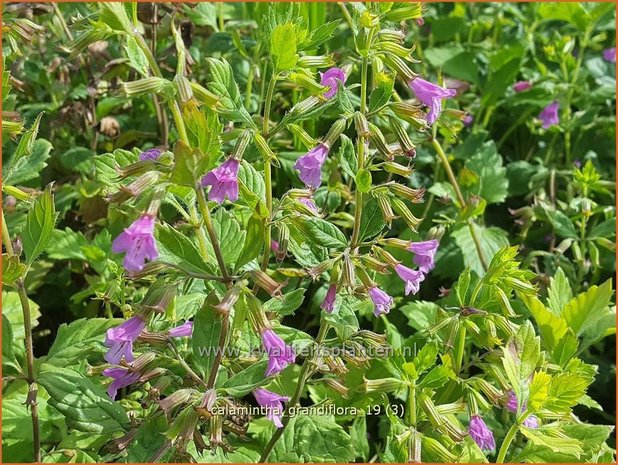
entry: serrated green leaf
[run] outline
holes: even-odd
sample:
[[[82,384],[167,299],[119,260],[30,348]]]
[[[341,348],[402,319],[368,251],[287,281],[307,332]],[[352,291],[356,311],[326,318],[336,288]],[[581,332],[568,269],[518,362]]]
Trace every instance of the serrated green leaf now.
[[[245,241],[246,231],[242,230],[239,223],[232,215],[232,214],[224,209],[218,209],[213,218],[213,226],[218,239],[221,251],[226,263],[234,263],[240,254]],[[211,253],[214,255],[214,248]]]
[[[44,387],[50,396],[49,403],[64,415],[67,425],[72,428],[80,431],[98,434],[109,434],[125,431],[129,421],[124,411],[119,404],[112,401],[99,383],[95,383],[79,372],[70,368],[59,367],[43,363],[37,377],[37,382]]]
[[[485,272],[479,257],[474,240],[473,239],[469,227],[465,226],[455,230],[452,234],[463,255],[465,267],[466,265],[479,276],[483,276]],[[508,237],[505,231],[499,228],[493,227],[487,228],[473,223],[473,227],[478,235],[485,260],[490,262],[495,253],[502,248],[509,245]]]
[[[503,355],[502,359],[506,374],[518,398],[522,398],[522,394],[525,390],[528,383],[528,379],[535,370],[540,358],[540,343],[539,339],[535,334],[532,324],[527,319],[520,327],[517,333],[507,343],[503,351]]]
[[[381,232],[385,225],[385,221],[378,203],[376,199],[372,197],[370,197],[363,206],[359,234],[360,240],[366,240],[375,236]]]
[[[560,315],[564,307],[572,298],[572,290],[564,272],[562,268],[558,268],[554,276],[550,278],[550,284],[548,290],[548,295],[547,304],[550,310],[555,314]]]
[[[210,294],[207,298],[202,307],[195,316],[193,326],[192,346],[195,363],[201,375],[204,376],[209,375],[212,368],[213,362],[217,355],[217,350],[222,328],[222,320],[220,316],[213,307],[219,302],[214,294]]]
[[[484,143],[478,152],[465,162],[465,167],[478,175],[479,182],[475,187],[471,187],[469,191],[486,200],[488,204],[495,203],[500,203],[504,201],[508,193],[508,179],[506,176],[506,169],[503,165],[502,158],[497,152],[495,145],[493,141]]]
[[[294,68],[298,59],[297,50],[297,42],[296,27],[290,23],[277,25],[272,31],[270,37],[270,50],[276,70],[280,72],[290,70]]]
[[[562,313],[566,322],[576,335],[580,336],[599,321],[602,316],[609,311],[609,306],[613,292],[611,279],[599,286],[591,286],[586,292],[581,294],[570,301],[564,308]]]
[[[264,311],[277,313],[282,316],[292,315],[302,304],[304,299],[304,294],[306,290],[303,287],[287,293],[279,298],[273,298],[264,303],[263,307]]]
[[[254,123],[249,114],[243,106],[240,92],[236,81],[234,78],[232,69],[228,62],[224,59],[219,60],[214,58],[208,58],[207,60],[210,66],[211,75],[212,79],[210,83],[209,88],[213,93],[220,97],[220,113],[230,120],[238,122],[242,122],[251,127],[256,128]]]
[[[36,200],[26,216],[26,221],[22,235],[23,247],[26,258],[26,263],[29,267],[46,248],[52,238],[55,224],[58,215],[55,210],[54,200],[52,192],[52,187],[50,184]]]
[[[356,311],[359,305],[363,305],[363,301],[350,296],[339,296],[335,308],[332,313],[323,312],[323,317],[335,330],[340,340],[345,341],[355,332],[359,330],[359,323],[356,315]]]
[[[202,257],[200,252],[192,241],[185,235],[173,228],[167,225],[157,225],[155,231],[155,235],[158,245],[159,256],[158,261],[169,264],[182,270],[188,273],[199,274],[209,273],[209,267]]]
[[[125,48],[129,59],[129,62],[134,69],[139,72],[142,77],[149,77],[149,66],[148,61],[142,50],[138,45],[136,39],[132,36],[127,36],[127,43]]]
[[[347,247],[347,239],[337,227],[330,223],[320,218],[314,217],[298,217],[293,220],[295,225],[299,228],[309,241],[320,246],[329,248],[340,249]]]
[[[245,396],[256,388],[269,382],[268,378],[264,374],[266,371],[268,360],[263,360],[244,369],[226,380],[221,387],[223,389],[230,395],[237,397]]]
[[[15,255],[2,254],[2,284],[10,286],[13,285],[16,280],[22,276],[27,268],[25,264],[20,263],[19,257]]]
[[[7,170],[3,172],[3,183],[6,185],[16,185],[31,181],[40,177],[41,173],[47,165],[47,160],[50,156],[50,152],[52,148],[51,143],[44,139],[39,139],[34,142],[28,155],[23,156],[16,160],[11,162]]]

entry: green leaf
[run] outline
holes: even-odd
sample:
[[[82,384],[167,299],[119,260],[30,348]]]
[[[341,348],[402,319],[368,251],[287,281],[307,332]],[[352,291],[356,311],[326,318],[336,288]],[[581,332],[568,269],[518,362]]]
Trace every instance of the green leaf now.
[[[194,319],[193,329],[192,344],[194,359],[201,375],[209,375],[215,358],[217,355],[216,351],[218,347],[219,340],[222,328],[222,321],[221,316],[217,314],[214,307],[218,302],[215,294],[210,294],[205,301],[203,306],[197,313]]]
[[[125,5],[122,3],[109,2],[111,3],[98,3],[99,11],[99,20],[114,30],[120,32],[124,32],[128,34],[132,34],[133,27],[125,9]]]
[[[561,318],[548,310],[537,297],[521,294],[519,296],[531,313],[535,320],[542,336],[542,340],[545,347],[551,351],[554,349],[560,340],[567,331],[568,327],[565,321]]]
[[[297,227],[298,227],[307,238],[310,241],[323,247],[338,249],[344,249],[347,245],[347,239],[337,227],[330,223],[320,218],[314,217],[299,217],[292,220]]]
[[[365,169],[360,169],[357,173],[355,177],[355,183],[357,188],[360,192],[367,193],[371,189],[372,181],[372,176],[369,171]]]
[[[248,367],[229,378],[220,386],[230,395],[236,397],[240,397],[249,393],[258,387],[265,384],[269,381],[265,374],[268,362],[267,360],[263,360]]]
[[[55,339],[45,359],[45,364],[63,367],[76,365],[81,361],[85,359],[92,359],[99,362],[107,348],[104,345],[106,331],[110,328],[119,324],[121,321],[117,319],[97,318],[90,318],[76,320],[68,324],[64,323],[59,328]]]
[[[569,22],[577,27],[580,31],[584,31],[591,18],[582,4],[576,3],[544,3],[538,5],[537,14],[541,20],[559,20]]]
[[[485,273],[477,251],[476,246],[471,234],[468,225],[453,231],[452,235],[458,247],[460,248],[463,255],[465,266],[470,267],[478,276],[483,276]],[[484,257],[486,262],[490,262],[495,253],[502,248],[509,245],[508,237],[505,231],[496,227],[490,227],[488,228],[472,223],[472,226],[478,235]]]
[[[371,93],[369,101],[369,111],[373,112],[379,109],[388,103],[393,92],[394,82],[395,81],[385,74],[380,74],[381,78],[382,78],[376,86]]]
[[[296,27],[290,23],[277,25],[271,33],[270,40],[270,50],[276,71],[286,71],[294,68],[298,59],[297,50],[297,44]]]
[[[25,334],[23,313],[18,293],[14,291],[2,291],[2,313],[10,322],[13,332],[14,341],[24,340]],[[31,327],[34,328],[38,325],[38,319],[40,318],[41,314],[39,310],[39,305],[30,299],[28,299],[30,310]]]
[[[19,257],[15,255],[2,254],[2,284],[10,286],[14,284],[14,283],[18,278],[22,277],[27,267],[24,264],[20,263]]]
[[[568,325],[578,337],[580,336],[594,325],[598,323],[599,319],[609,311],[609,306],[613,292],[611,279],[605,282],[600,286],[593,285],[585,292],[570,301],[563,309],[563,316]]]
[[[345,173],[349,175],[352,178],[354,178],[358,169],[356,155],[353,143],[345,134],[340,134],[340,147],[338,153],[341,166]]]
[[[236,269],[240,269],[245,264],[258,257],[263,246],[264,230],[264,222],[254,215],[252,215],[248,221],[246,228],[246,236],[244,246],[236,260]]]
[[[286,294],[280,298],[273,298],[264,303],[263,307],[264,311],[277,313],[282,316],[292,315],[302,304],[304,299],[305,288],[299,288]]]
[[[550,284],[548,290],[548,295],[547,304],[550,310],[555,314],[560,315],[564,307],[572,298],[572,290],[565,274],[562,268],[558,268],[554,276],[550,278]]]
[[[138,45],[136,39],[132,36],[127,36],[127,44],[125,48],[130,62],[131,66],[143,76],[141,77],[149,77],[149,66],[148,61],[142,50]]]
[[[470,188],[471,192],[487,201],[488,204],[504,202],[508,193],[508,179],[506,175],[507,170],[503,165],[502,157],[497,152],[494,142],[490,141],[485,143],[471,158],[466,161],[465,167],[475,173],[479,177],[479,181],[477,185]]]
[[[479,79],[478,66],[475,62],[474,57],[470,52],[465,51],[461,45],[457,44],[440,47],[436,47],[428,48],[425,52],[425,56],[430,64],[435,67],[440,67],[444,72],[450,76],[470,82],[479,85]]]
[[[122,149],[117,149],[112,153],[108,153],[100,155],[94,157],[94,161],[96,170],[96,180],[109,188],[113,188],[116,187],[119,179],[117,169],[126,167],[127,166],[138,161],[138,155],[132,152]]]
[[[155,231],[155,236],[157,240],[159,255],[158,261],[172,265],[190,274],[200,274],[209,273],[209,267],[203,259],[201,254],[193,242],[188,237],[177,230],[166,224],[162,225],[157,224]]]
[[[29,267],[45,249],[51,240],[53,235],[54,227],[58,214],[56,213],[52,191],[52,185],[48,185],[43,194],[38,197],[28,212],[22,236],[23,246],[26,258],[26,263]]]
[[[539,339],[535,334],[534,329],[530,321],[526,320],[520,327],[516,335],[511,338],[503,350],[503,355],[502,359],[506,374],[518,398],[522,398],[522,393],[524,392],[530,376],[535,370],[540,358],[540,343]]]
[[[400,312],[408,318],[408,325],[418,331],[422,331],[427,329],[434,325],[436,322],[438,315],[439,306],[433,302],[419,300],[407,303],[401,307]]]
[[[14,186],[20,184],[39,178],[42,172],[47,165],[46,161],[50,156],[50,152],[52,148],[51,143],[43,139],[38,139],[32,144],[31,149],[28,154],[23,156],[18,159],[14,159],[6,171],[3,171],[3,181],[5,185],[10,185]]]
[[[360,305],[364,305],[364,301],[351,296],[339,296],[334,310],[332,313],[322,312],[324,320],[328,322],[335,330],[340,340],[345,341],[355,332],[360,328],[356,314],[357,309]]]
[[[363,213],[361,217],[360,232],[359,236],[361,241],[369,239],[375,236],[381,232],[385,225],[384,218],[376,198],[370,197],[363,206]]]
[[[534,429],[528,428],[524,426],[520,426],[520,430],[527,439],[535,445],[547,447],[553,451],[577,457],[583,452],[577,440],[568,437],[558,428],[552,426],[542,427]]]
[[[204,174],[209,165],[210,160],[202,153],[200,149],[193,149],[181,141],[177,141],[174,147],[174,166],[171,175],[171,179],[174,183],[190,187],[195,187],[200,179]]]
[[[571,219],[562,212],[558,210],[548,209],[546,211],[548,218],[552,224],[555,230],[556,234],[563,238],[577,239],[578,235],[575,227]]]
[[[231,121],[242,122],[251,127],[256,128],[255,124],[246,110],[243,105],[240,92],[236,81],[233,75],[232,69],[228,62],[224,59],[219,60],[214,58],[208,58],[207,61],[210,65],[211,77],[209,88],[213,93],[220,97],[220,107],[218,111]]]
[[[16,374],[20,373],[21,369],[14,352],[13,345],[14,342],[13,337],[13,332],[11,324],[8,318],[3,313],[2,318],[2,367],[4,375]]]
[[[242,230],[237,220],[233,217],[231,213],[224,209],[219,208],[213,217],[213,226],[218,239],[221,251],[226,263],[234,263],[240,254],[244,244],[246,235],[246,231]],[[212,252],[214,256],[214,248]]]
[[[263,176],[255,170],[251,164],[244,160],[240,163],[238,176],[240,195],[241,200],[258,214],[259,218],[266,218],[268,215],[268,210],[266,206],[266,188]]]
[[[529,388],[529,395],[527,403],[527,408],[532,413],[537,413],[543,406],[548,396],[552,377],[545,372],[540,371],[535,373]]]
[[[129,422],[124,410],[116,403],[111,400],[100,384],[95,383],[80,373],[70,368],[58,367],[43,363],[37,377],[37,382],[44,387],[50,396],[49,403],[65,416],[67,426],[80,431],[98,434],[110,434],[118,432],[124,432]]]

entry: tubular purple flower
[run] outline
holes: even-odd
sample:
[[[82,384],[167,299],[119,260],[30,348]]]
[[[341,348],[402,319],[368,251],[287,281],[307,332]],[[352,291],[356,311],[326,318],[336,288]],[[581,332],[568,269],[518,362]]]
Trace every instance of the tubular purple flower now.
[[[487,426],[483,419],[477,415],[473,415],[470,420],[469,429],[469,433],[472,438],[482,450],[495,450],[495,440],[492,432]]]
[[[265,329],[262,333],[262,341],[269,358],[267,369],[265,373],[266,376],[271,376],[280,372],[290,363],[294,363],[296,356],[292,347],[288,345],[271,329]]]
[[[184,323],[174,328],[170,329],[168,335],[171,337],[191,337],[193,329],[193,321],[187,321]]]
[[[321,78],[320,85],[328,87],[328,90],[322,95],[326,98],[329,99],[336,95],[338,90],[338,82],[341,82],[342,85],[345,84],[347,77],[345,73],[341,68],[333,67],[323,73],[320,73]]]
[[[267,409],[267,417],[277,428],[281,428],[283,426],[281,421],[284,409],[283,403],[288,401],[290,397],[282,396],[280,395],[262,388],[258,388],[253,391],[254,397],[260,406]]]
[[[157,160],[161,156],[162,152],[160,149],[152,148],[147,150],[140,153],[139,155],[139,159],[140,161],[153,160]]]
[[[418,77],[408,82],[409,87],[413,91],[420,102],[430,108],[426,118],[427,123],[431,125],[437,120],[441,112],[441,103],[443,99],[454,97],[456,94],[456,89],[446,89],[436,85],[421,78]]]
[[[375,287],[370,288],[368,292],[371,299],[374,305],[374,315],[378,317],[383,314],[388,314],[393,304],[393,298],[389,295],[380,289],[376,285]]]
[[[617,48],[613,47],[612,48],[604,49],[602,55],[603,55],[603,59],[607,61],[612,63],[616,63],[616,49]]]
[[[462,119],[462,121],[465,127],[470,127],[472,124],[474,120],[474,117],[470,114],[466,114]]]
[[[104,356],[105,360],[111,364],[119,364],[123,357],[127,363],[134,360],[132,349],[132,344],[139,336],[146,324],[145,320],[141,316],[136,315],[118,326],[107,330],[105,344],[109,349]]]
[[[307,187],[316,188],[320,186],[321,180],[321,169],[329,153],[329,147],[320,143],[306,154],[298,158],[298,159],[293,167],[299,171],[299,177]]]
[[[512,87],[514,91],[518,93],[521,92],[525,91],[531,88],[533,84],[529,81],[517,81]]]
[[[559,101],[553,101],[542,110],[538,117],[542,121],[542,125],[543,129],[547,129],[552,126],[559,124],[559,118],[558,114],[559,108]]]
[[[415,254],[413,261],[419,266],[419,270],[426,274],[433,269],[435,265],[434,259],[439,243],[435,238],[431,240],[418,242],[411,242],[407,248],[407,250]]]
[[[529,428],[534,429],[538,428],[539,426],[539,422],[538,418],[534,415],[530,415],[524,420],[523,425]]]
[[[128,368],[120,367],[111,367],[104,370],[102,374],[113,379],[113,380],[108,389],[108,394],[112,400],[115,400],[118,390],[124,387],[126,387],[138,381],[140,377],[139,373],[130,371]]]
[[[126,252],[123,262],[124,267],[128,271],[142,271],[146,260],[154,260],[159,257],[154,238],[154,224],[155,220],[153,216],[144,214],[123,231],[112,243],[112,252],[117,253]]]
[[[208,197],[210,201],[214,201],[220,204],[223,203],[226,196],[230,201],[235,202],[238,198],[239,193],[238,182],[239,161],[235,159],[228,159],[217,168],[210,171],[203,176],[200,182],[202,187],[211,186]]]
[[[328,313],[332,313],[334,309],[335,305],[336,298],[337,292],[337,284],[330,284],[326,295],[320,307]]]
[[[506,409],[514,413],[517,413],[517,398],[514,392],[512,390],[508,392],[508,399],[505,405]],[[538,428],[539,424],[538,418],[534,415],[530,415],[524,420],[523,424],[529,428]],[[522,403],[522,413],[526,411],[527,407],[526,401]]]
[[[398,275],[405,283],[405,296],[409,295],[410,293],[415,294],[420,290],[420,284],[425,278],[424,272],[415,270],[400,264],[395,266],[395,270]]]
[[[277,252],[279,248],[279,243],[277,241],[273,240],[271,240],[271,250],[275,252]]]

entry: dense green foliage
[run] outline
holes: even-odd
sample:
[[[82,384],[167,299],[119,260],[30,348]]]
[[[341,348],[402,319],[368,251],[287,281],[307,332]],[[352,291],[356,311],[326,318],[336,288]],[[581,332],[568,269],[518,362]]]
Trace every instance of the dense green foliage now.
[[[3,4],[2,429],[4,462],[33,462],[36,450],[43,462],[326,462],[612,462],[615,456],[615,123],[615,65],[605,52],[615,46],[615,5],[610,3],[378,3],[197,3]],[[146,327],[133,342],[136,359],[111,364],[136,377],[110,399],[109,329],[143,319]],[[154,221],[155,260],[133,271],[111,245],[138,218]],[[423,269],[419,291],[408,294],[394,266],[422,267],[419,256],[401,248],[426,240],[439,240],[434,269]],[[259,412],[246,419],[232,410],[263,403],[253,395],[260,387],[289,398],[281,429]],[[228,162],[238,163],[238,199],[217,200],[201,176]],[[296,361],[266,376],[265,331],[271,329],[296,352]],[[413,80],[418,77],[453,91],[433,125]],[[304,187],[298,158],[322,146],[328,151],[317,186]],[[391,313],[374,310],[376,288],[393,297]],[[493,434],[494,448],[476,438],[478,417]],[[192,320],[193,336],[175,337],[169,330]],[[331,285],[338,290],[333,312],[321,309]],[[321,81],[320,73],[336,67],[346,80]],[[557,120],[549,124],[541,113],[558,102]],[[145,149],[159,149],[155,160],[143,159]]]

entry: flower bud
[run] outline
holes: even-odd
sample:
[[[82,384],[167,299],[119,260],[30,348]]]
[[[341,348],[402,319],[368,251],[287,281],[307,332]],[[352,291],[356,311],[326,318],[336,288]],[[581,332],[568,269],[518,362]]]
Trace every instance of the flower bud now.
[[[467,433],[452,422],[448,416],[440,413],[431,399],[428,395],[421,393],[418,398],[420,406],[427,416],[432,425],[455,441],[460,443],[467,435]]]
[[[385,222],[388,226],[390,228],[393,220],[398,218],[394,213],[391,206],[391,199],[386,195],[375,195],[378,205],[380,209]]]
[[[345,287],[349,289],[356,287],[356,279],[355,266],[347,252],[343,254],[342,263],[342,272],[341,281],[342,287]]]
[[[228,315],[235,304],[238,300],[240,296],[242,289],[239,285],[234,285],[228,290],[219,303],[213,306],[214,310],[223,315]]]
[[[432,240],[436,240],[440,241],[445,233],[445,229],[443,225],[436,225],[429,229],[429,230],[426,236],[426,241]]]
[[[409,123],[416,129],[422,132],[426,131],[429,127],[425,118],[425,115],[419,105],[403,102],[394,102],[389,105],[395,114],[396,115]]]
[[[159,401],[159,406],[165,413],[168,418],[173,410],[179,406],[187,404],[191,399],[194,393],[197,393],[192,389],[181,389],[176,391],[164,399]]]
[[[402,30],[383,29],[378,32],[378,36],[381,40],[386,41],[398,43],[403,43],[406,37],[406,35]]]
[[[279,297],[282,295],[281,290],[286,283],[280,283],[276,281],[264,272],[258,269],[259,270],[253,270],[251,274],[256,284],[263,289],[273,297]]]
[[[190,82],[185,76],[181,75],[176,75],[174,79],[174,84],[176,87],[180,103],[184,104],[188,102],[193,99],[193,90]]]
[[[394,42],[385,41],[383,42],[379,42],[377,46],[379,50],[386,52],[400,58],[407,59],[415,63],[420,62],[417,60],[413,60],[410,56],[414,49],[414,47],[408,49],[402,45]]]
[[[394,154],[389,147],[380,129],[376,125],[369,123],[370,132],[369,139],[374,146],[383,157],[388,160],[394,160]]]
[[[414,73],[410,68],[404,59],[398,56],[391,53],[389,53],[384,56],[384,61],[387,66],[392,70],[398,74],[406,83],[418,77],[418,74]]]
[[[420,224],[421,220],[415,217],[402,200],[398,198],[391,198],[391,204],[393,208],[412,230],[416,232],[416,227]]]
[[[269,161],[275,158],[275,154],[270,148],[267,142],[261,134],[257,132],[253,132],[253,142],[265,161]],[[244,153],[244,147],[243,150]]]
[[[360,112],[356,112],[354,115],[354,120],[356,132],[359,137],[369,137],[371,133],[369,127],[369,123],[366,118],[365,115]]]
[[[507,338],[513,336],[518,330],[517,326],[508,319],[501,315],[493,315],[494,322],[499,329],[506,334]]]
[[[486,380],[483,378],[474,378],[474,382],[478,388],[490,401],[493,405],[498,406],[503,396],[501,391],[499,390]]]
[[[460,330],[461,324],[459,319],[459,315],[457,315],[451,320],[449,319],[445,321],[450,321],[450,329],[448,337],[444,344],[448,351],[454,347],[454,342]]]
[[[435,439],[428,436],[422,436],[422,445],[425,451],[426,451],[431,455],[437,457],[440,463],[452,463],[456,462],[457,458],[454,454],[449,451],[441,442]]]
[[[287,253],[289,241],[289,236],[290,234],[289,229],[285,223],[281,222],[277,225],[278,234],[277,238],[278,246],[275,252],[275,256],[278,261],[283,261]]]
[[[308,269],[307,272],[308,276],[313,280],[315,280],[326,271],[333,269],[333,267],[338,261],[338,259],[328,259],[317,265],[313,267]]]
[[[389,185],[389,189],[390,189],[392,193],[399,197],[403,197],[413,203],[418,204],[423,202],[423,198],[426,191],[424,188],[414,189],[399,183],[394,183]]]
[[[169,270],[169,265],[159,262],[147,262],[141,270],[136,272],[131,272],[127,273],[127,278],[134,280],[138,280],[151,275],[155,275],[167,270]]]
[[[514,318],[516,315],[505,292],[501,288],[497,288],[498,303],[500,306],[504,315],[508,318]]]
[[[15,238],[11,241],[14,255],[19,257],[22,253],[23,249],[23,244],[22,240],[20,236],[15,236]]]
[[[347,367],[346,367],[341,358],[330,355],[326,355],[322,358],[322,362],[328,367],[329,371],[336,375],[341,376],[345,375],[348,371]]]
[[[238,161],[242,160],[245,151],[253,135],[253,139],[256,141],[256,133],[255,131],[252,135],[252,131],[245,130],[240,133],[237,139],[236,143],[232,151],[229,156],[229,159],[233,159]],[[256,146],[258,145],[257,141]]]
[[[215,110],[217,106],[221,105],[219,104],[220,97],[214,94],[199,84],[194,82],[190,82],[191,86],[193,95],[200,103],[204,104],[211,109]]]
[[[152,186],[157,181],[159,176],[157,172],[150,171],[143,174],[129,184],[120,187],[119,191],[108,196],[107,199],[110,203],[118,203],[123,202],[131,198],[137,197],[148,188]]]
[[[328,387],[336,392],[340,395],[345,398],[348,398],[349,394],[349,389],[333,378],[324,378],[320,381],[323,381]]]
[[[138,372],[143,372],[147,365],[154,360],[155,354],[151,352],[147,352],[139,356],[131,365],[131,370]]]
[[[223,423],[224,419],[222,415],[214,415],[210,420],[210,426],[209,433],[210,433],[209,437],[210,447],[213,451],[224,444],[223,439]]]
[[[384,274],[388,271],[389,265],[386,263],[382,262],[376,258],[372,256],[368,255],[363,255],[360,259],[362,264],[368,268],[373,270],[379,273]]]
[[[403,152],[403,154],[409,158],[414,158],[416,155],[416,146],[411,140],[404,126],[399,118],[393,117],[389,117],[389,123],[394,132]]]
[[[341,118],[335,121],[326,135],[323,140],[324,144],[329,147],[332,147],[337,140],[341,134],[347,127],[347,121],[345,118]]]
[[[387,21],[400,22],[410,20],[414,20],[422,17],[422,2],[411,2],[407,3],[399,3],[395,5],[398,5],[386,13],[385,18]]]
[[[138,337],[138,340],[144,342],[154,345],[165,345],[168,341],[168,337],[162,333],[158,333],[150,332],[147,330],[143,330]]]
[[[297,72],[290,72],[288,76],[288,80],[308,90],[312,94],[320,94],[325,91],[325,87],[317,82],[310,73],[304,70]]]
[[[167,97],[172,97],[175,92],[175,87],[173,83],[163,78],[151,76],[149,77],[134,81],[122,83],[121,87],[124,93],[129,97],[154,93]]]
[[[393,255],[388,252],[380,247],[375,246],[371,249],[377,257],[384,262],[386,262],[386,265],[389,266],[394,267],[401,263],[400,261],[396,259]]]
[[[143,383],[150,381],[153,379],[157,378],[164,374],[167,370],[166,369],[161,367],[157,367],[144,373],[140,378],[139,381]]]
[[[297,62],[297,66],[301,68],[323,68],[335,66],[335,62],[331,54],[328,55],[324,55],[314,56],[306,55],[299,57]]]
[[[391,247],[397,248],[401,250],[407,250],[409,247],[411,243],[410,241],[396,238],[388,238],[386,239],[381,239],[380,238],[379,243],[386,246]]]
[[[172,441],[178,452],[183,453],[186,451],[187,444],[193,437],[195,430],[198,425],[199,419],[197,412],[191,407],[187,407],[177,416],[168,430],[165,434],[168,439]]]
[[[390,377],[385,378],[377,379],[374,380],[364,378],[364,382],[359,387],[359,391],[364,393],[379,392],[387,393],[396,392],[407,387],[406,383],[396,378]]]
[[[212,411],[213,408],[217,399],[217,394],[215,389],[210,389],[205,392],[201,402],[199,406],[199,408],[207,409],[208,411]]]
[[[297,118],[307,115],[314,111],[323,104],[323,99],[319,97],[315,96],[311,96],[297,103],[284,117],[281,124],[287,124],[288,121],[292,122]]]
[[[383,169],[387,172],[399,175],[404,177],[409,178],[414,171],[413,166],[404,166],[398,163],[392,161],[388,161],[383,164]],[[390,145],[389,150],[393,151]],[[400,149],[399,145],[397,149]]]

